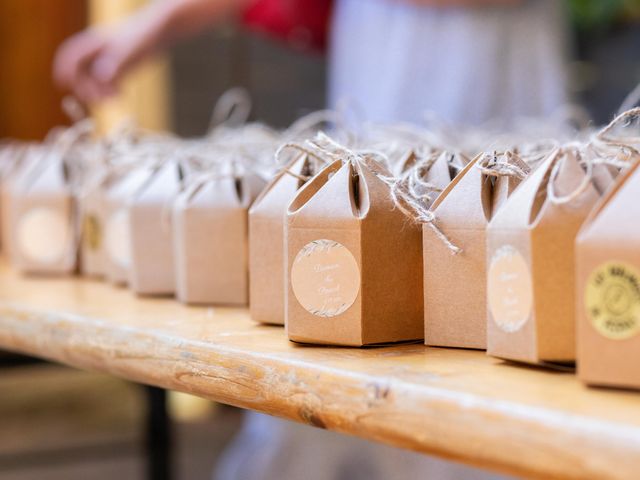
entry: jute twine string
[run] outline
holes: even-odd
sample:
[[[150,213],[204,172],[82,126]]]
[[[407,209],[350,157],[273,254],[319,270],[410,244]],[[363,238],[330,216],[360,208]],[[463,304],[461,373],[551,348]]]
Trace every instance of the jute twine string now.
[[[343,115],[337,111],[329,109],[325,109],[308,113],[294,122],[282,133],[282,138],[287,141],[301,137],[308,133],[318,129],[322,124],[330,124],[341,130],[346,130]]]
[[[248,119],[252,108],[252,104],[250,96],[246,89],[239,87],[235,87],[224,92],[215,104],[210,121],[209,130],[212,131],[221,126],[237,127],[245,123]]]
[[[588,160],[586,162],[579,148],[565,146],[556,150],[553,155],[552,163],[553,165],[549,178],[547,186],[547,197],[553,203],[557,205],[561,205],[569,203],[573,201],[587,191],[593,179],[593,162]],[[556,194],[555,183],[562,165],[562,159],[571,154],[575,155],[578,162],[586,167],[586,171],[579,185],[572,191],[566,195],[562,196]]]
[[[400,183],[403,184],[411,195],[418,200],[424,202],[427,206],[432,200],[432,194],[442,192],[441,188],[426,180],[431,169],[436,162],[443,156],[447,157],[447,165],[459,169],[461,168],[459,156],[455,153],[438,150],[433,150],[425,147],[423,148],[417,148],[414,152],[416,160],[411,166],[403,171],[397,176]]]
[[[311,169],[313,173],[309,175],[304,175],[296,173],[286,166],[282,166],[281,171],[305,183],[310,179],[325,166],[332,162],[335,159],[327,152],[319,151],[312,145],[307,145],[295,142],[288,142],[283,144],[276,150],[275,157],[277,164],[282,165],[285,160],[283,160],[285,150],[293,150],[306,155],[308,160],[313,160]]]
[[[632,162],[640,160],[640,152],[635,145],[640,145],[640,137],[614,137],[610,134],[618,127],[627,125],[640,117],[640,106],[623,112],[615,117],[609,124],[593,135],[586,144],[575,142],[567,144],[555,150],[552,169],[547,190],[548,197],[551,202],[558,205],[570,203],[584,193],[593,181],[594,169],[595,165],[607,165],[622,169],[628,167]],[[573,154],[581,165],[585,168],[585,175],[579,185],[569,194],[562,196],[557,195],[554,182],[558,175],[562,164],[561,159],[569,154]],[[620,158],[620,152],[625,154],[624,158]]]
[[[636,107],[625,111],[616,116],[610,123],[594,135],[589,142],[596,150],[601,149],[607,150],[612,148],[621,150],[625,152],[628,160],[631,160],[636,157],[640,157],[640,152],[636,146],[640,145],[640,136],[616,137],[611,135],[614,130],[619,127],[626,127],[636,120],[640,119],[640,107]]]
[[[496,177],[512,177],[520,179],[526,178],[527,174],[522,168],[510,162],[516,155],[511,151],[508,150],[504,152],[485,153],[477,162],[476,166],[484,175]],[[499,158],[504,158],[504,161],[500,161]]]
[[[459,254],[462,250],[453,244],[437,225],[435,214],[426,207],[423,202],[413,196],[405,183],[400,178],[387,175],[381,169],[379,163],[370,152],[365,154],[359,153],[339,144],[325,134],[321,132],[312,140],[307,140],[304,145],[296,145],[301,150],[311,156],[324,160],[328,163],[339,160],[346,164],[350,164],[359,169],[366,168],[388,186],[390,196],[395,206],[407,217],[416,223],[427,224],[449,250],[453,254]],[[380,152],[377,156],[385,156]]]

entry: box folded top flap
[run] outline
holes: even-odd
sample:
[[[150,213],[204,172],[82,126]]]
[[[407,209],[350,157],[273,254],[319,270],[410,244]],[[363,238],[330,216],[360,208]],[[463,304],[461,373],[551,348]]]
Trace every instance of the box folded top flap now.
[[[24,179],[21,190],[26,193],[31,193],[36,192],[43,195],[64,193],[70,194],[69,183],[69,172],[63,160],[56,151],[52,151],[43,157],[29,172]]]
[[[6,182],[11,181],[12,177],[23,167],[24,167],[27,154],[33,146],[21,144],[10,144],[3,149],[0,155],[0,185],[4,185]]]
[[[497,211],[502,207],[507,200],[520,185],[531,173],[531,167],[516,154],[503,155],[503,160],[512,168],[508,168],[511,174],[503,175],[499,175],[495,177],[493,189],[492,210],[492,217],[496,215]]]
[[[3,182],[3,188],[11,191],[16,192],[24,188],[31,177],[30,176],[32,171],[42,166],[45,160],[41,149],[36,146],[28,146],[22,160],[11,174],[6,177]]]
[[[181,189],[184,174],[179,164],[175,162],[168,161],[161,166],[152,173],[147,181],[134,193],[135,204],[156,204],[160,203],[165,204],[169,198],[174,197]]]
[[[588,205],[597,193],[585,169],[581,166],[575,154],[570,150],[556,149],[525,179],[504,204],[495,214],[490,224],[489,229],[508,229],[535,228],[547,213],[551,213],[563,207],[567,207],[571,209]],[[549,185],[552,181],[555,195],[559,200],[554,203],[564,203],[567,205],[553,205],[549,197]]]
[[[249,208],[254,201],[263,191],[267,182],[263,176],[254,171],[249,171],[244,174],[239,180],[238,184],[241,191],[241,196],[244,204]]]
[[[429,208],[440,192],[445,189],[457,174],[464,168],[465,162],[461,155],[447,151],[432,151],[422,154],[416,153],[412,150],[404,163],[399,176],[400,181],[404,183],[412,196],[419,197],[425,208]],[[460,165],[453,164],[455,159],[460,159]]]
[[[255,200],[250,210],[250,214],[256,214],[281,218],[286,213],[286,208],[297,191],[307,182],[311,179],[314,172],[310,168],[308,156],[305,154],[301,154],[284,166],[265,187]]]
[[[478,168],[477,164],[481,157],[480,154],[466,165],[441,193],[433,204],[431,210],[435,213],[439,225],[445,229],[449,228],[484,228],[491,217],[491,198],[492,188],[491,179]]]
[[[367,192],[366,187],[363,188],[364,181],[350,163],[346,163],[341,160],[336,160],[319,172],[316,176],[300,189],[288,207],[287,214],[292,225],[303,225],[308,217],[315,226],[318,217],[325,217],[327,222],[333,224],[345,222],[350,223],[355,219],[359,219],[359,214],[357,201],[362,199],[363,193],[366,197]]]
[[[115,174],[108,179],[105,184],[106,190],[106,197],[111,200],[121,200],[128,202],[133,199],[140,189],[142,189],[153,175],[154,169],[144,166],[139,166],[132,169],[125,173]]]
[[[241,194],[238,183],[235,178],[220,178],[203,183],[191,192],[185,192],[186,206],[197,208],[242,208],[242,203]]]
[[[640,224],[637,220],[640,192],[640,163],[636,162],[629,168],[617,176],[614,183],[599,200],[591,211],[582,226],[577,238],[577,242],[581,242],[595,232],[606,232],[607,240],[615,236],[620,243],[628,240],[637,245],[637,238],[630,233],[640,234]]]
[[[428,170],[424,178],[426,182],[432,185],[436,188],[436,192],[433,196],[433,202],[437,197],[437,192],[445,189],[462,170],[464,167],[458,167],[453,165],[454,154],[447,152],[442,152]]]
[[[545,184],[541,185],[530,214],[530,226],[534,228],[544,223],[553,223],[556,215],[562,214],[566,220],[568,213],[575,221],[582,222],[596,201],[600,198],[600,194],[594,185],[592,172],[588,163],[586,171],[580,160],[580,153],[573,150],[561,150],[556,155]]]
[[[598,192],[601,195],[605,194],[613,185],[619,173],[617,169],[611,165],[601,164],[594,164],[592,174],[592,182],[595,188]]]

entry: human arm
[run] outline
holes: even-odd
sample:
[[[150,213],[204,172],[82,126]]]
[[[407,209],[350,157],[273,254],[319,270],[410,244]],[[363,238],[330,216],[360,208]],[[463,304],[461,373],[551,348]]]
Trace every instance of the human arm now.
[[[54,77],[58,84],[73,91],[83,101],[93,101],[107,96],[115,92],[118,82],[124,73],[145,58],[167,48],[185,38],[195,35],[228,15],[234,14],[246,7],[251,0],[166,0],[154,2],[113,26],[89,28],[71,37],[60,46],[54,61]]]

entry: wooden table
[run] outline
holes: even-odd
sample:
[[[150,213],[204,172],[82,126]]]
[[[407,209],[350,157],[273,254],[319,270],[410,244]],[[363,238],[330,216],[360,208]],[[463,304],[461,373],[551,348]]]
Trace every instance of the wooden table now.
[[[96,281],[76,279],[24,279],[0,263],[0,348],[44,358],[82,369],[104,372],[137,382],[167,388],[341,432],[500,471],[532,477],[586,479],[640,478],[640,393],[587,389],[571,374],[513,365],[487,357],[480,352],[409,345],[362,349],[301,346],[288,342],[281,328],[254,325],[244,309],[210,308],[187,308],[170,299],[137,299],[132,293]]]

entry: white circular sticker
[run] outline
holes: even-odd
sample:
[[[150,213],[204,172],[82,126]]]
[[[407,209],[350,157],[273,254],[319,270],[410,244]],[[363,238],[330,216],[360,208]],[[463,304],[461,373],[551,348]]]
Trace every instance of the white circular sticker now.
[[[38,207],[27,211],[20,219],[17,228],[17,238],[21,253],[31,261],[42,263],[54,263],[61,260],[66,252],[71,240],[71,223],[55,209],[44,207]]]
[[[309,243],[299,251],[293,263],[291,271],[291,282],[293,291],[298,302],[311,314],[321,317],[332,317],[342,314],[352,306],[358,295],[360,287],[360,272],[356,260],[350,251],[343,245],[332,240],[320,239]]]
[[[105,247],[111,259],[117,264],[124,268],[129,267],[131,260],[130,231],[128,211],[123,207],[110,216],[107,222],[105,232]]]
[[[533,303],[533,293],[530,272],[526,261],[520,252],[511,245],[505,245],[496,251],[491,261],[489,269],[487,290],[489,307],[495,322],[501,329],[509,333],[517,331],[525,324],[530,317]]]

